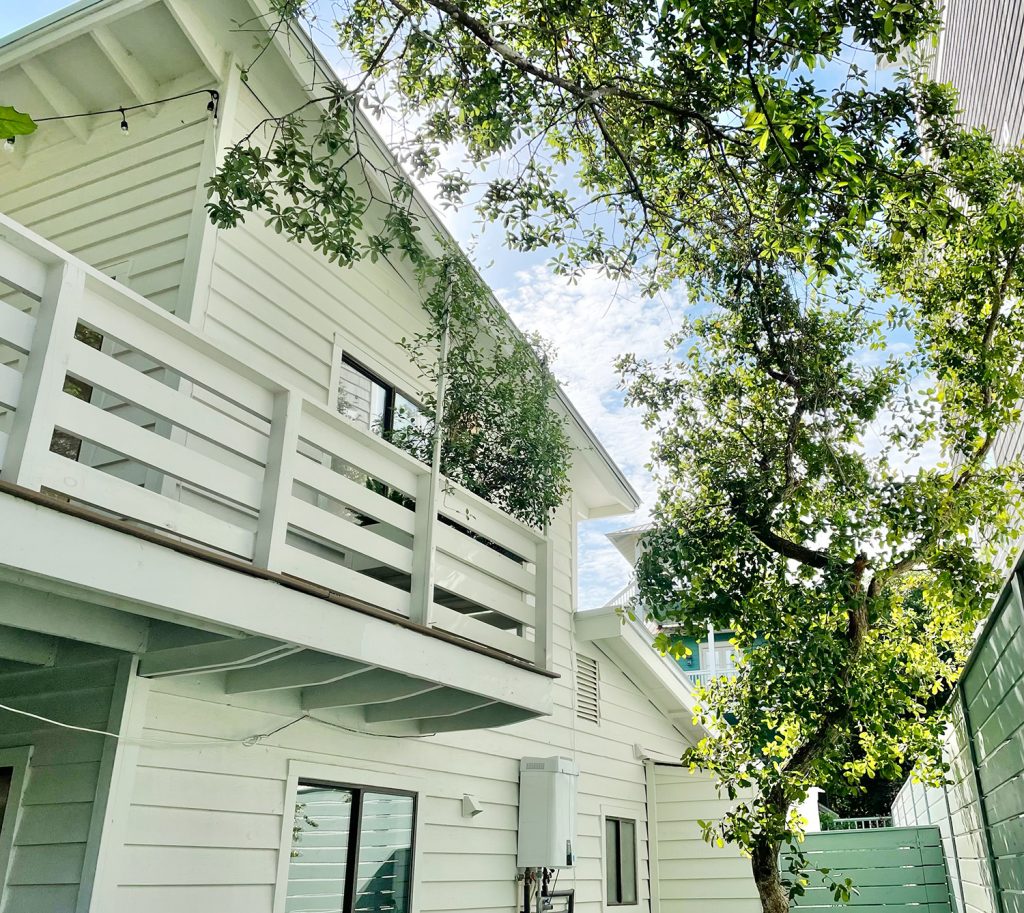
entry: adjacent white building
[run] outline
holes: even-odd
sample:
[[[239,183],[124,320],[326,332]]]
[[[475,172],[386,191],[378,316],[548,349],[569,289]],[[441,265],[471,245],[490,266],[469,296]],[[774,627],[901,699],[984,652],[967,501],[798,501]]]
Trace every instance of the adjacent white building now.
[[[322,910],[515,911],[525,902],[517,861],[521,759],[561,757],[577,771],[574,864],[558,870],[554,891],[573,890],[578,910],[688,910],[696,897],[704,910],[755,911],[753,888],[723,887],[722,872],[747,863],[702,844],[695,821],[714,812],[714,790],[672,766],[700,734],[692,722],[692,690],[682,670],[650,650],[650,633],[609,610],[576,615],[578,521],[634,511],[637,496],[565,398],[558,401],[577,447],[570,498],[543,534],[456,486],[443,484],[435,516],[426,511],[430,471],[371,431],[372,397],[415,397],[418,381],[398,342],[426,322],[416,279],[400,264],[364,262],[346,271],[252,220],[220,233],[206,221],[204,186],[227,145],[271,111],[289,110],[306,97],[310,49],[300,33],[279,34],[247,83],[239,78],[263,0],[85,0],[0,42],[0,100],[43,119],[179,97],[129,114],[126,136],[118,114],[48,121],[0,157],[0,865],[5,913],[277,913]]]

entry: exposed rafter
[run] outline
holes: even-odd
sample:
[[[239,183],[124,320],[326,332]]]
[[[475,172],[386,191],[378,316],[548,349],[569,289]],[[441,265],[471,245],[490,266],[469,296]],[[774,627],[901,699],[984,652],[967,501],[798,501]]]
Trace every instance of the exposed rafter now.
[[[4,598],[0,607],[0,620],[7,625],[42,634],[54,635],[127,652],[141,652],[146,646],[150,620],[55,593],[16,585],[3,579]]]
[[[449,717],[494,703],[488,698],[451,689],[439,689],[439,690],[397,701],[369,706],[365,710],[365,719],[367,723],[405,721],[436,717]]]
[[[142,103],[154,100],[158,97],[158,87],[156,82],[130,51],[118,40],[108,26],[99,26],[91,33],[95,42],[122,79],[137,102]],[[158,112],[158,106],[152,106],[144,110],[153,118]]]
[[[296,652],[298,647],[258,636],[232,639],[223,639],[151,652],[143,655],[139,663],[139,674],[145,677],[161,677],[195,673],[216,672],[262,664]]]
[[[166,0],[166,6],[208,71],[221,83],[226,77],[228,54],[213,38],[193,9],[179,0]]]
[[[485,729],[508,725],[534,718],[536,714],[522,708],[514,707],[498,703],[491,703],[487,705],[450,716],[423,719],[419,723],[419,731],[424,734],[475,729]]]
[[[13,627],[0,626],[0,659],[38,666],[52,666],[55,660],[57,648],[57,638]]]
[[[226,678],[225,692],[229,694],[291,689],[327,684],[366,672],[371,667],[355,661],[307,651],[297,653],[252,667],[229,672]]]
[[[303,709],[358,706],[396,700],[440,689],[438,684],[381,669],[374,669],[362,674],[326,685],[303,689],[301,699]]]
[[[40,93],[54,109],[57,115],[73,114],[88,110],[71,88],[56,78],[52,73],[36,60],[26,60],[21,63],[22,70]],[[91,134],[87,118],[74,118],[61,121],[81,143],[87,142]]]

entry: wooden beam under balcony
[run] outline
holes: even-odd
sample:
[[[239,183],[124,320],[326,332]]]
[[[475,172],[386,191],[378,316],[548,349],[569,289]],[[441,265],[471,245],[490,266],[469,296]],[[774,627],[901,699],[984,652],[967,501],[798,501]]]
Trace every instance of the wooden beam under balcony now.
[[[403,699],[440,689],[437,683],[377,668],[330,684],[303,689],[301,696],[301,706],[307,710],[316,709],[361,706]]]
[[[489,698],[448,688],[443,688],[402,700],[369,706],[364,711],[365,720],[369,723],[406,721],[437,717],[454,716],[467,711],[478,709],[494,702]]]
[[[216,672],[263,664],[295,652],[300,648],[264,637],[244,637],[240,638],[229,638],[150,652],[143,655],[139,663],[139,675],[146,677],[162,677],[196,673]]]
[[[260,692],[301,688],[330,684],[368,671],[371,667],[355,661],[306,650],[254,666],[227,672],[225,691],[230,694]]]
[[[36,666],[52,666],[55,660],[57,649],[57,638],[0,624],[0,659]]]
[[[535,714],[521,708],[495,702],[455,715],[422,719],[419,723],[419,732],[426,734],[473,729],[493,728],[513,724],[534,718]]]

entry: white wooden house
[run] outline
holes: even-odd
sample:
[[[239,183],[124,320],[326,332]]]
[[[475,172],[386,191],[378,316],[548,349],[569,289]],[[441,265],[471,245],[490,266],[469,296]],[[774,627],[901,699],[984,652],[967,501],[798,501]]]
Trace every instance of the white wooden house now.
[[[263,913],[308,910],[514,911],[523,905],[516,864],[519,762],[522,757],[562,755],[580,766],[575,866],[557,876],[582,911],[678,909],[673,880],[658,881],[659,846],[682,876],[715,896],[714,853],[701,843],[694,819],[708,813],[707,784],[673,789],[659,830],[657,762],[675,762],[694,737],[691,688],[679,669],[651,651],[648,632],[608,611],[575,617],[577,521],[634,510],[636,495],[565,398],[558,400],[577,448],[570,497],[544,535],[455,486],[444,485],[435,516],[424,510],[430,470],[371,433],[359,396],[415,394],[417,382],[397,340],[425,325],[415,278],[384,262],[343,271],[252,220],[234,230],[215,232],[205,219],[203,188],[225,147],[262,117],[262,104],[285,111],[303,97],[309,51],[301,34],[280,34],[247,85],[235,65],[251,53],[252,35],[235,28],[266,10],[255,0],[85,0],[0,42],[0,101],[43,118],[184,97],[129,114],[126,136],[119,115],[47,121],[0,157],[0,869],[5,913]],[[379,495],[368,478],[405,493],[401,502]],[[346,841],[350,820],[374,839]],[[335,822],[314,832],[305,817]]]
[[[717,629],[709,623],[706,634],[700,637],[686,636],[680,638],[678,642],[688,651],[676,661],[693,684],[702,685],[723,676],[730,677],[735,674],[740,653],[731,640],[733,633],[731,629]],[[607,537],[623,557],[634,567],[639,559],[644,535],[653,528],[651,524],[647,523],[610,532]],[[629,582],[607,602],[605,608],[628,609],[638,616],[652,634],[658,634],[663,627],[646,615],[643,605],[638,602],[638,586],[635,576],[631,575]]]

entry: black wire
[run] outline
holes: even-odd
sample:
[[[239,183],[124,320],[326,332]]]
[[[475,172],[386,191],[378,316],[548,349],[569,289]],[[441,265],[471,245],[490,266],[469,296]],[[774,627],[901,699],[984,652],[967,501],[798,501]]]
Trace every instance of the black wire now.
[[[115,108],[81,113],[34,118],[35,123],[48,122],[87,117],[115,114],[138,110],[152,106],[208,93],[215,105],[214,112],[217,116],[217,104],[219,100],[219,92],[214,89],[202,89],[128,106],[119,106]]]

